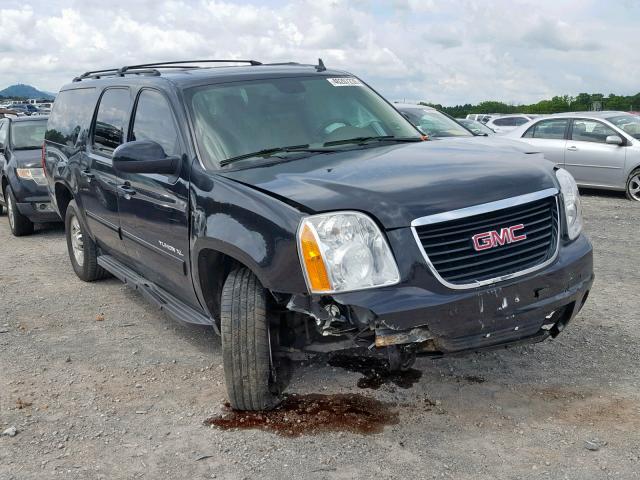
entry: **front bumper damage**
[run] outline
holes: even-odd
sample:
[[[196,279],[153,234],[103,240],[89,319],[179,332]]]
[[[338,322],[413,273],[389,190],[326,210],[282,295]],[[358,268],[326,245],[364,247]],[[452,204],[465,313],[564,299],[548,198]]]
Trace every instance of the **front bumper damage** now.
[[[580,310],[587,298],[594,279],[591,243],[583,235],[574,241],[561,246],[556,261],[545,268],[525,276],[483,287],[460,290],[448,289],[434,280],[427,287],[408,282],[391,287],[321,297],[298,295],[292,297],[287,306],[289,310],[304,313],[314,319],[319,332],[325,337],[341,337],[334,345],[338,349],[350,345],[344,339],[351,339],[354,347],[367,343],[371,349],[396,348],[408,349],[417,354],[444,354],[477,350],[515,343],[536,342],[558,335]],[[329,342],[323,350],[332,349]]]

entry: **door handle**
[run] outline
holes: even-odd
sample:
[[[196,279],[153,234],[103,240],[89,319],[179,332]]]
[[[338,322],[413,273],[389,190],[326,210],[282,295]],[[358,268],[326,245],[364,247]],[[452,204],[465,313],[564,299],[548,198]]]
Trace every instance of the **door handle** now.
[[[579,149],[575,146],[571,146],[566,149],[569,151],[576,151]]]
[[[84,177],[90,179],[91,179],[95,178],[95,174],[92,173],[88,170],[83,170],[79,173]]]
[[[123,194],[124,198],[128,200],[129,199],[137,193],[134,189],[127,185],[122,185],[117,187],[118,191]]]

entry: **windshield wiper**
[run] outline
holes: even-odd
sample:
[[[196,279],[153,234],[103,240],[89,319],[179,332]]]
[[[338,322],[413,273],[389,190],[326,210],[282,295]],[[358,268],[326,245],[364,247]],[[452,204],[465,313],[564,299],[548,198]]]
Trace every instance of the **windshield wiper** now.
[[[424,140],[420,137],[396,137],[392,135],[386,135],[384,136],[375,136],[357,137],[349,139],[338,140],[326,142],[322,145],[326,147],[330,146],[348,144],[363,144],[371,142],[380,141],[414,142],[420,142]]]
[[[308,143],[303,145],[297,145],[281,147],[277,147],[266,149],[233,157],[228,158],[220,162],[220,166],[225,166],[240,160],[256,157],[268,157],[278,153],[301,152],[326,152],[326,150],[309,148]]]

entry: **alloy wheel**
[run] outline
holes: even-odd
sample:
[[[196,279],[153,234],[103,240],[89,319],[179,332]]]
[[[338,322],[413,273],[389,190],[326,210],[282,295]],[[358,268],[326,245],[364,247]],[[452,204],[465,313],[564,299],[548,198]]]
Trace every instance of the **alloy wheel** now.
[[[70,222],[70,236],[73,252],[73,254],[77,264],[82,267],[84,263],[84,246],[83,233],[77,217],[73,216]]]
[[[14,207],[11,195],[7,193],[6,200],[7,210],[7,214],[10,226],[13,231],[15,227],[14,224]]]
[[[640,201],[640,172],[632,177],[629,181],[628,191],[631,197],[636,201]]]

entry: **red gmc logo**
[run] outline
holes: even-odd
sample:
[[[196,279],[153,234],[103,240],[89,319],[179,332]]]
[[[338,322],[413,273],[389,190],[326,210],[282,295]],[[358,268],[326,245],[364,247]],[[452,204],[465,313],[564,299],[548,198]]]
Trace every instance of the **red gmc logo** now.
[[[524,240],[527,238],[526,234],[517,234],[518,231],[524,229],[524,224],[519,224],[513,226],[502,228],[499,232],[494,230],[477,234],[472,237],[474,248],[477,251],[482,251],[500,246],[517,242]]]

